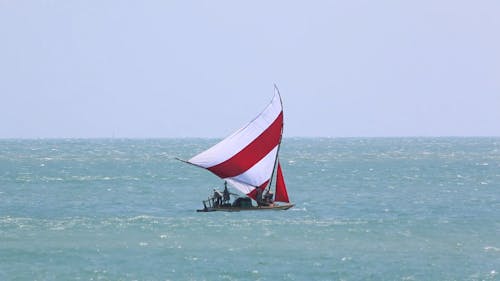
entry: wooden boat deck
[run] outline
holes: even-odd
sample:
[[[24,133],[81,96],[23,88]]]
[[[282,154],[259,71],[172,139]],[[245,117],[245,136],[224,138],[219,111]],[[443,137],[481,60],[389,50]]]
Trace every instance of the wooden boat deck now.
[[[285,205],[263,206],[241,207],[223,206],[225,207],[219,206],[221,207],[209,207],[202,209],[197,210],[197,212],[209,212],[220,211],[229,212],[250,211],[256,211],[277,210],[287,210],[295,206],[293,205],[295,204],[287,204]]]

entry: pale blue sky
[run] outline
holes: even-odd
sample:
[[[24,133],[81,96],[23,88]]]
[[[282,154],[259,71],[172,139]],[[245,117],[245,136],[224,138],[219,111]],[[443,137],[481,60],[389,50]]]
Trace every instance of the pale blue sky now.
[[[285,136],[324,136],[328,137],[367,136],[500,136],[500,1],[143,1],[28,1],[0,0],[0,138],[82,137],[224,137],[250,120],[264,108],[273,96],[273,83],[277,84],[282,94],[285,108]]]

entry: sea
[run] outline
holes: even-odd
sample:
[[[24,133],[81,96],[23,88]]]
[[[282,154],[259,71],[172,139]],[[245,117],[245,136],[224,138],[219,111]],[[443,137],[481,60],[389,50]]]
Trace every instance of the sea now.
[[[216,143],[219,139],[6,139],[0,140],[0,280],[463,280],[500,280],[500,138],[442,138],[284,138],[280,152],[280,159],[290,199],[296,206],[286,211],[232,212],[196,213],[215,188],[223,188],[223,181],[207,171],[181,162],[174,158],[187,159]]]

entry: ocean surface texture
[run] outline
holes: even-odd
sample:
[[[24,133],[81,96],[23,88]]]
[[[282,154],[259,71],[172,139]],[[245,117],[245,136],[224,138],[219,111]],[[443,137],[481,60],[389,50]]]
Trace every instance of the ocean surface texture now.
[[[0,140],[0,280],[500,280],[500,138],[343,138],[339,139],[285,138],[281,150],[281,161],[290,197],[297,207],[285,211],[224,213],[195,213],[214,188],[222,186],[222,181],[204,170],[176,161],[174,156],[186,159],[216,143],[214,139],[104,140]]]

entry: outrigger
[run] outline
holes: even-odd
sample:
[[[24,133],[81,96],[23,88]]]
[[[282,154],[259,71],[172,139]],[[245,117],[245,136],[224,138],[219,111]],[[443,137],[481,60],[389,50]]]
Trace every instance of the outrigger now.
[[[278,89],[275,84],[275,94],[269,105],[255,118],[245,126],[210,148],[187,160],[177,159],[190,164],[208,170],[225,181],[224,192],[214,189],[213,195],[203,202],[203,209],[196,210],[200,212],[223,211],[272,210],[286,210],[295,206],[289,200],[281,166],[278,158],[283,132],[283,110],[281,97]],[[247,196],[243,197],[228,191],[227,183]],[[256,201],[257,206],[252,205],[252,199]],[[231,195],[236,197],[231,203]],[[286,204],[281,205],[275,202],[281,202]],[[271,191],[274,185],[275,193]]]

